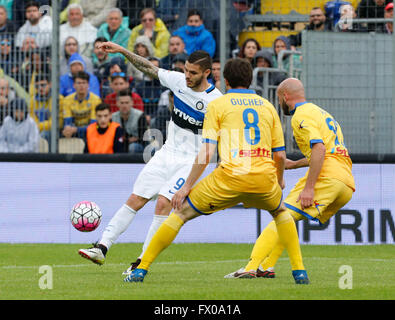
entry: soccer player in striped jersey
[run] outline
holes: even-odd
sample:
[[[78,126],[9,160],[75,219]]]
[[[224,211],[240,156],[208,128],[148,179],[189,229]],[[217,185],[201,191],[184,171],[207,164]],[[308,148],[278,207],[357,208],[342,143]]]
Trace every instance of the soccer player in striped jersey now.
[[[206,80],[210,74],[212,61],[208,53],[204,51],[195,51],[188,58],[185,65],[185,73],[165,70],[157,67],[149,61],[112,42],[101,43],[101,48],[109,53],[121,53],[138,69],[151,78],[160,80],[161,84],[171,90],[174,94],[174,106],[168,128],[168,132],[166,141],[160,150],[156,152],[152,158],[145,166],[135,182],[133,192],[126,202],[115,214],[105,229],[100,241],[91,248],[79,250],[79,254],[95,263],[104,264],[106,254],[112,245],[131,223],[139,210],[149,201],[157,198],[154,217],[144,243],[141,255],[123,274],[129,274],[133,268],[139,264],[140,259],[152,237],[171,211],[171,200],[176,191],[180,189],[185,182],[201,144],[201,131],[206,110],[208,103],[223,94]]]
[[[224,68],[224,77],[228,90],[227,94],[209,103],[203,126],[203,144],[185,183],[172,199],[174,211],[159,228],[147,248],[138,267],[125,278],[126,283],[143,281],[153,261],[175,238],[184,223],[201,215],[207,215],[243,203],[245,207],[253,207],[266,210],[273,216],[274,224],[278,231],[279,237],[287,249],[291,262],[295,283],[308,283],[307,273],[304,269],[296,227],[291,215],[285,208],[282,199],[283,174],[286,157],[283,132],[278,114],[272,104],[248,89],[252,80],[252,67],[246,59],[229,59]],[[221,161],[216,169],[195,185],[214,154],[217,146]],[[240,272],[239,278],[256,278],[256,267]]]

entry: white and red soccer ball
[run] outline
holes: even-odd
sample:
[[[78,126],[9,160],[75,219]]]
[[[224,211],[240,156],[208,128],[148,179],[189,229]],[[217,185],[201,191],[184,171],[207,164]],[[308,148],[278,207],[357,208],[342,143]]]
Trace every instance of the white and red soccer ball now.
[[[102,215],[101,210],[97,204],[93,202],[89,201],[82,201],[76,204],[75,204],[71,211],[70,219],[72,224],[78,231],[85,232],[89,232],[95,230],[99,225],[101,221]]]

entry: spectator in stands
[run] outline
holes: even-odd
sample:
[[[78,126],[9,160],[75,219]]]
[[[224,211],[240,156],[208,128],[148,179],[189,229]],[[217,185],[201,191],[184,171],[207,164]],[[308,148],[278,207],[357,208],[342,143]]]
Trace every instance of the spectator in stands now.
[[[113,92],[109,94],[105,97],[104,102],[110,105],[110,109],[112,113],[118,111],[118,107],[116,98],[118,93],[123,90],[130,89],[130,85],[128,81],[127,76],[122,72],[112,73],[110,85]],[[133,102],[133,107],[144,112],[144,104],[142,98],[135,92],[131,91],[130,90]]]
[[[185,64],[188,58],[188,55],[184,53],[181,53],[174,56],[173,61],[171,68],[172,67],[171,69],[181,69],[183,73],[185,70]]]
[[[185,49],[188,55],[195,51],[200,50],[204,50],[209,53],[212,58],[216,51],[216,42],[212,34],[206,29],[201,15],[199,11],[195,9],[193,9],[188,12],[187,21],[186,25],[183,26],[175,31],[172,35],[177,35],[181,37],[185,44]]]
[[[4,5],[0,5],[0,38],[2,39],[4,34],[7,38],[10,36],[14,36],[17,31],[15,24],[9,19],[6,7]]]
[[[142,9],[145,8],[155,8],[156,4],[156,0],[118,0],[117,3],[116,7],[120,8],[123,12],[123,16],[128,18],[128,20],[129,28],[132,29],[138,25],[140,24],[140,14]]]
[[[333,29],[331,21],[327,20],[327,19],[323,11],[320,7],[316,7],[312,8],[309,14],[309,23],[305,28],[305,30],[314,31],[332,31]],[[295,49],[296,47],[300,47],[302,44],[302,32],[300,32],[295,35],[291,35],[289,36],[291,45],[291,49]]]
[[[173,58],[178,54],[184,54],[187,56],[185,49],[185,44],[183,40],[180,36],[174,36],[174,35],[169,38],[168,53],[168,55],[162,58],[161,57],[160,63],[161,67],[165,69],[172,69],[173,67]]]
[[[184,6],[185,2],[186,1],[174,0],[160,0],[158,6],[157,5],[156,10],[158,17],[160,17],[165,24],[169,30],[173,30],[173,27],[175,23],[178,19],[182,10],[185,10]]]
[[[386,22],[384,25],[378,26],[376,32],[390,34],[394,33],[393,32],[393,22]],[[385,8],[384,18],[389,19],[393,19],[393,7],[394,7],[393,3],[389,3]]]
[[[122,11],[118,8],[111,8],[108,13],[106,23],[101,25],[98,32],[97,37],[102,37],[109,41],[116,43],[126,48],[128,46],[128,42],[131,34],[131,30],[124,24],[122,24],[123,18]],[[115,56],[119,56],[124,57],[120,54],[114,54],[110,53],[109,56],[111,58]]]
[[[124,152],[124,135],[123,130],[119,123],[112,121],[112,118],[109,105],[101,103],[95,107],[96,123],[91,123],[87,128],[85,146],[85,153],[96,154],[111,154]]]
[[[109,94],[113,92],[113,90],[111,87],[111,75],[115,73],[124,73],[126,76],[128,80],[130,87],[132,87],[134,82],[134,80],[132,76],[128,76],[127,68],[128,70],[128,68],[125,62],[125,59],[120,57],[115,57],[110,60],[108,67],[105,72],[105,76],[102,80],[101,84],[101,88],[102,98],[106,97]]]
[[[26,21],[19,29],[16,35],[15,43],[17,48],[21,48],[25,39],[33,37],[38,47],[42,48],[50,46],[52,37],[52,20],[50,16],[46,15],[42,16],[42,13],[39,11],[40,5],[37,1],[28,1],[25,7]]]
[[[86,129],[89,124],[96,121],[95,108],[101,101],[100,97],[89,90],[89,80],[90,76],[88,73],[81,71],[76,74],[73,78],[76,92],[64,98],[63,103],[63,111],[64,127],[62,133],[64,137],[69,138],[75,136],[84,139],[86,135]]]
[[[138,55],[145,58],[153,57],[154,55],[154,49],[152,45],[152,43],[147,36],[143,35],[139,36],[138,36],[134,42],[134,45],[133,52]],[[127,69],[128,67],[128,74],[131,75],[136,82],[143,81],[144,77],[144,73],[139,70],[132,64],[128,64]]]
[[[30,99],[30,115],[35,121],[39,129],[41,137],[47,140],[50,145],[50,140],[52,121],[52,101],[51,90],[52,86],[50,74],[48,73],[40,73],[35,76],[35,86],[37,94]],[[59,95],[58,118],[58,127],[63,129],[63,96]]]
[[[348,4],[347,4],[340,6],[340,18],[336,24],[334,30],[336,32],[365,32],[367,29],[363,25],[359,23],[356,23],[352,20],[356,18],[356,14],[354,9],[352,5]]]
[[[255,63],[256,68],[273,68],[273,65],[272,54],[270,51],[266,50],[259,50],[255,56]],[[268,73],[268,85],[272,86],[276,86],[280,84],[281,82],[287,78],[287,74],[284,72],[275,72],[273,71]],[[257,85],[263,87],[264,85],[264,73],[262,72],[258,72],[257,77]]]
[[[110,61],[109,54],[100,48],[100,46],[103,42],[107,42],[107,41],[104,37],[100,37],[95,40],[94,45],[92,61],[93,61],[93,72],[94,74],[98,79],[101,85],[104,79],[107,75],[108,70],[110,66]],[[102,92],[103,94],[103,89]]]
[[[76,74],[81,71],[87,72],[89,76],[89,91],[93,92],[96,95],[100,97],[100,84],[96,76],[86,71],[86,66],[84,61],[82,57],[79,53],[74,53],[69,59],[68,67],[69,67],[68,73],[61,75],[60,80],[60,93],[65,97],[75,92],[76,90],[74,87],[74,81],[73,79]]]
[[[31,2],[28,0],[29,1],[21,0],[13,0],[12,5],[12,9],[10,12],[8,9],[8,5],[6,5],[9,18],[11,20],[15,23],[16,29],[18,29],[25,23],[26,19],[25,11],[26,7],[26,3]],[[45,6],[49,6],[50,4],[50,0],[36,0],[36,1],[39,5],[39,7]]]
[[[288,53],[283,56],[283,60],[280,61],[279,53],[284,50],[290,51],[291,49],[289,38],[285,36],[280,36],[275,39],[273,46],[273,50],[274,54],[272,55],[273,63],[273,67],[282,69],[287,72],[288,76],[293,77],[299,78],[300,72],[295,71],[301,68],[301,58],[299,55],[293,54]]]
[[[133,78],[132,76],[128,76],[127,71],[128,67],[127,66],[124,58],[119,57],[115,57],[110,60],[109,64],[108,64],[101,82],[101,88],[102,98],[106,97],[109,94],[113,92],[111,88],[111,79],[110,75],[114,73],[125,73],[128,79],[129,83],[131,87],[133,82]]]
[[[10,115],[6,116],[0,130],[0,153],[34,153],[39,151],[39,141],[40,139],[38,127],[34,120],[29,116],[27,104],[24,99],[16,98],[10,102]]]
[[[60,24],[62,24],[67,22],[67,18],[68,10],[70,5],[75,3],[80,4],[80,0],[61,0],[60,7]]]
[[[140,14],[140,18],[141,24],[133,28],[128,43],[128,49],[133,52],[138,37],[142,36],[146,36],[150,41],[152,45],[154,51],[153,56],[160,58],[165,57],[168,53],[168,41],[170,37],[170,34],[165,25],[161,19],[156,17],[155,10],[151,8],[147,8],[142,10]]]
[[[177,21],[174,24],[172,30],[176,30],[182,27],[185,23],[187,21],[190,10],[198,9],[201,17],[204,22],[205,29],[209,31],[212,35],[215,41],[215,43],[219,43],[220,17],[220,1],[206,0],[183,0]],[[216,56],[219,54],[217,45],[212,57]],[[239,29],[239,27],[234,28],[233,20],[229,20],[232,21],[232,25],[231,29]],[[232,37],[233,30],[231,30],[230,35]],[[190,54],[188,50],[186,51]]]
[[[32,58],[33,54],[41,50],[35,45],[34,38],[26,38],[22,48],[17,54],[14,58],[18,65],[16,72],[12,74],[23,87],[25,90],[29,91],[30,84],[32,75],[34,71],[33,69]],[[13,56],[11,53],[11,57]]]
[[[13,47],[12,37],[10,34],[9,37],[4,36],[0,41],[0,68],[7,74],[11,76],[14,76],[18,71],[19,70],[17,57],[15,55],[14,56],[12,51]]]
[[[68,65],[70,57],[75,53],[80,53],[80,49],[78,41],[74,36],[68,36],[63,44],[63,49],[62,51],[64,55],[60,60],[60,75],[64,74],[68,72]],[[93,64],[91,59],[83,55],[81,55],[81,56],[85,63],[86,67],[86,71],[92,73],[93,71]]]
[[[249,38],[244,41],[240,49],[239,54],[239,58],[243,58],[249,60],[253,68],[255,67],[254,64],[254,59],[255,55],[261,48],[261,47],[257,40],[252,38]]]
[[[384,18],[384,13],[386,5],[387,5],[393,1],[391,0],[361,0],[359,3],[357,10],[357,17],[360,18]],[[383,23],[376,23],[372,22],[367,24],[367,31],[375,31],[378,27],[382,27]]]
[[[150,124],[152,119],[153,119],[157,116],[158,103],[160,96],[163,90],[160,82],[158,79],[154,79],[144,75],[143,81],[137,82],[135,86],[137,93],[142,97],[144,105],[144,110],[147,117],[148,124]],[[159,68],[159,59],[153,57],[149,57],[148,60],[157,67]]]
[[[124,130],[127,149],[129,153],[143,153],[145,144],[144,140],[144,134],[148,128],[145,114],[140,110],[133,108],[133,101],[130,90],[126,89],[127,90],[121,90],[117,95],[117,104],[119,109],[120,110],[112,114],[112,121],[119,123]]]
[[[84,14],[86,20],[91,23],[94,27],[99,28],[102,24],[106,22],[108,14],[112,8],[116,7],[117,0],[95,0],[93,3],[92,0],[78,0],[83,10]]]
[[[10,114],[10,112],[9,105],[12,100],[16,98],[16,94],[14,90],[10,88],[8,80],[2,77],[0,79],[0,126],[2,125],[4,120],[6,116]]]
[[[32,51],[30,55],[29,70],[27,74],[30,78],[28,79],[29,83],[29,94],[31,100],[37,93],[35,86],[35,78],[37,74],[42,73],[51,73],[51,57],[46,51],[42,51],[38,49],[39,50]]]
[[[218,58],[214,58],[216,59],[213,59],[212,64],[211,77],[208,79],[211,84],[212,84],[220,90],[221,90],[221,66],[220,61]]]
[[[82,7],[78,3],[73,3],[68,7],[67,12],[67,16],[68,22],[60,26],[60,43],[64,43],[67,37],[74,36],[77,40],[79,44],[80,48],[80,53],[86,57],[91,58],[92,53],[93,49],[93,44],[97,36],[97,29],[89,22],[84,19]]]

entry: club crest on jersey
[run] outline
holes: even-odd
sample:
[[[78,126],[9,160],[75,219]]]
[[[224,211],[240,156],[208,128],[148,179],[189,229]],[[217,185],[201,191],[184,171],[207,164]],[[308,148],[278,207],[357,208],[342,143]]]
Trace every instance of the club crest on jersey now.
[[[196,109],[198,110],[202,110],[204,107],[204,103],[202,101],[198,101],[196,104]]]

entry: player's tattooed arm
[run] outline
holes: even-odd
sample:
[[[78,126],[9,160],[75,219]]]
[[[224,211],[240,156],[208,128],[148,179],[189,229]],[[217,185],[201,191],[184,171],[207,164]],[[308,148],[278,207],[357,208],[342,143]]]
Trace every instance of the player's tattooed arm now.
[[[105,42],[99,47],[103,50],[108,53],[120,53],[124,55],[135,67],[149,77],[154,79],[158,79],[158,72],[159,68],[153,64],[148,60],[134,53],[119,45],[112,42]]]
[[[149,77],[154,79],[158,79],[158,72],[159,68],[153,64],[148,60],[145,58],[131,52],[125,49],[123,53],[128,60],[139,70]]]

